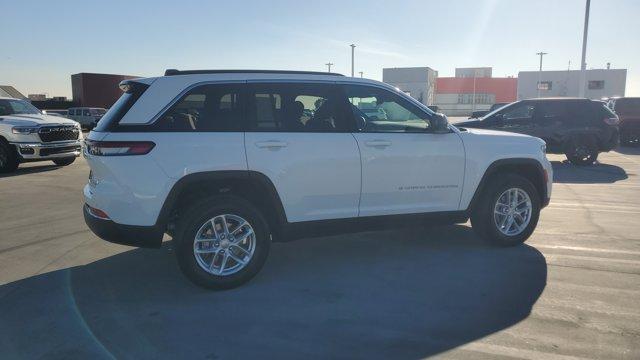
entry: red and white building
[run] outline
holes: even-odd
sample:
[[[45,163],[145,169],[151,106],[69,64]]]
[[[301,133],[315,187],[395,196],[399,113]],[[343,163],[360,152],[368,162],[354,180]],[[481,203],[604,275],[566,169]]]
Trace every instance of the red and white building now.
[[[438,106],[439,110],[449,116],[469,116],[473,111],[488,110],[493,103],[509,103],[517,100],[517,87],[518,79],[510,77],[504,78],[497,78],[488,76],[468,77],[437,77],[435,87],[435,100],[433,105]]]

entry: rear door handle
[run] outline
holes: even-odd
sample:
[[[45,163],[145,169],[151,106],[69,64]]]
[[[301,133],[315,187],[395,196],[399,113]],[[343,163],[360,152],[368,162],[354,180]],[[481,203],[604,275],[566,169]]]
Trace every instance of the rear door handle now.
[[[274,149],[287,147],[288,144],[286,142],[274,140],[267,140],[269,141],[264,141],[256,142],[255,145],[260,148],[265,148]]]
[[[392,144],[391,141],[378,139],[373,140],[367,141],[365,143],[366,146],[373,147],[387,147],[391,145]]]

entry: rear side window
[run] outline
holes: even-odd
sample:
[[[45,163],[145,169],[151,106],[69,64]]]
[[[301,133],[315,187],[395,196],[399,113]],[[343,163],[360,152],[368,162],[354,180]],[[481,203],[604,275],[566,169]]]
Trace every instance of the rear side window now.
[[[148,85],[140,83],[135,83],[132,87],[119,98],[100,119],[93,131],[100,132],[109,131],[115,129],[120,121],[124,116],[140,97],[148,87]],[[77,109],[76,112],[79,113],[82,109]]]
[[[242,131],[243,109],[241,99],[242,88],[238,85],[230,84],[211,84],[199,86],[189,91],[158,119],[153,128],[158,131],[198,132],[203,131]]]
[[[330,84],[318,84],[288,83],[262,84],[251,84],[248,91],[248,108],[249,128],[253,131],[311,132],[349,132],[354,128],[350,114],[347,113],[348,109],[346,100],[336,85]]]

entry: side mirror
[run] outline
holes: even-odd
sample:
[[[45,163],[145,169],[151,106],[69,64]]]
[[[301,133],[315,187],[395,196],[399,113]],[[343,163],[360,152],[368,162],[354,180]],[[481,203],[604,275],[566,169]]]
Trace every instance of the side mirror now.
[[[445,115],[441,113],[435,113],[431,120],[431,131],[434,133],[448,133],[450,132],[449,125],[446,115]]]

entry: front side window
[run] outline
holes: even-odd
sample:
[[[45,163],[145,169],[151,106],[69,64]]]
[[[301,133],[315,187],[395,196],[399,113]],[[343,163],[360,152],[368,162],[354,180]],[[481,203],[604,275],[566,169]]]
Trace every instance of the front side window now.
[[[518,103],[503,109],[502,113],[504,121],[524,120],[532,118],[535,110],[535,105],[530,103]]]
[[[81,115],[86,116],[91,116],[91,112],[90,109],[84,109],[83,112],[83,114]]]
[[[548,120],[554,120],[563,119],[568,115],[569,108],[565,102],[561,101],[552,101],[550,102],[542,103],[537,106],[537,118],[543,121]]]
[[[431,126],[430,115],[400,96],[387,90],[373,87],[356,85],[349,85],[344,87],[347,98],[351,106],[352,112],[358,123],[358,129],[363,132],[424,132],[429,130]]]
[[[199,86],[189,91],[167,111],[160,117],[155,125],[156,130],[169,131],[183,131],[188,132],[205,131],[242,131],[242,115],[241,90],[238,85],[226,85],[212,84]]]
[[[251,84],[249,90],[248,113],[251,131],[260,131],[305,132],[350,132],[353,128],[350,123],[350,117],[346,112],[347,107],[344,99],[340,95],[335,85],[327,84],[276,83],[272,84],[260,84]]]

